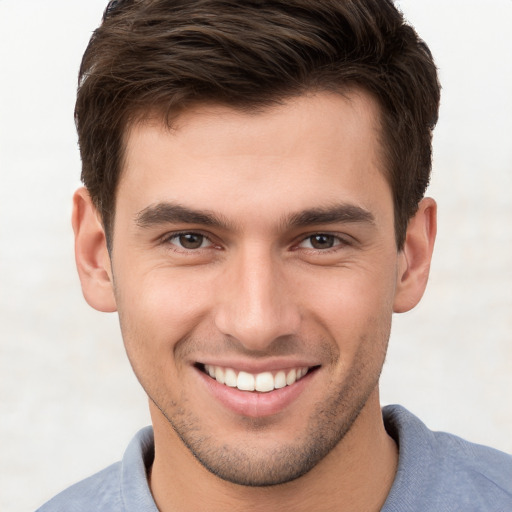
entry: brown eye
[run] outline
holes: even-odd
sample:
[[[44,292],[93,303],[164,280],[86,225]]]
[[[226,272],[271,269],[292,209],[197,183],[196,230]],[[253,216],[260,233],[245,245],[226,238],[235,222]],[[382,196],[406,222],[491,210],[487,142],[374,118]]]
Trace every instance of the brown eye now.
[[[180,235],[179,241],[182,246],[187,249],[197,249],[201,247],[205,238],[201,235],[195,234],[188,234]]]
[[[310,243],[312,248],[317,249],[328,249],[333,247],[336,243],[336,239],[333,235],[323,234],[317,234],[309,237],[308,239]]]
[[[171,238],[171,242],[180,247],[185,249],[192,250],[202,248],[207,241],[206,237],[200,234],[196,233],[183,233],[175,236]]]

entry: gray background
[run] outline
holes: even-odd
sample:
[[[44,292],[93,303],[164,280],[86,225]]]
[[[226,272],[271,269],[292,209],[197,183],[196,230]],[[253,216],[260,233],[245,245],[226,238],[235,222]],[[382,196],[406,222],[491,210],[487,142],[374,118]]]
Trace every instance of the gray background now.
[[[72,116],[77,68],[90,34],[101,18],[104,0],[0,0],[0,489],[0,510],[8,512],[31,510],[64,487],[118,459],[135,430],[149,423],[146,401],[124,355],[115,315],[100,314],[90,309],[82,299],[73,261],[73,243],[69,219],[72,193],[79,184],[80,165]],[[439,232],[430,285],[422,304],[413,312],[395,317],[391,345],[382,380],[382,401],[403,403],[434,429],[449,430],[469,439],[512,452],[512,31],[512,0],[403,0],[399,4],[435,54],[444,88],[441,115],[436,135],[433,181],[429,193],[439,202]]]

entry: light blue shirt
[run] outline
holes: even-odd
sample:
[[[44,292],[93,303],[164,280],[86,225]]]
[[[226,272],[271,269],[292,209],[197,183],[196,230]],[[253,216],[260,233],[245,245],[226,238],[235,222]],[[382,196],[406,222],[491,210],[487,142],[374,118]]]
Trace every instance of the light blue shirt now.
[[[512,456],[487,447],[470,443],[450,434],[430,431],[420,420],[401,406],[385,406],[383,413],[386,429],[399,445],[399,461],[397,473],[391,490],[381,512],[512,512]],[[158,512],[147,483],[147,469],[151,466],[154,455],[153,432],[150,426],[140,430],[130,443],[121,461],[74,485],[55,497],[35,512]]]

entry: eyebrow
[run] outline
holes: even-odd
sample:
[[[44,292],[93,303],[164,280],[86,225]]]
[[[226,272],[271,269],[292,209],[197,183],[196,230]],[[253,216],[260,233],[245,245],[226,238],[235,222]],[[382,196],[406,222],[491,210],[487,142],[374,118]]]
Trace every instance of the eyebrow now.
[[[163,202],[147,207],[134,216],[136,224],[142,228],[148,228],[159,225],[184,223],[189,224],[197,224],[225,229],[233,229],[233,224],[215,213],[205,210],[196,210],[174,203]],[[295,227],[340,223],[360,223],[375,224],[375,218],[371,212],[359,206],[344,203],[332,206],[308,209],[293,214],[285,218],[281,225]]]
[[[163,202],[155,205],[151,205],[139,212],[135,218],[136,223],[139,227],[146,228],[163,224],[175,224],[179,223],[192,224],[199,224],[209,226],[218,227],[226,229],[229,228],[230,223],[212,212],[206,211],[200,211],[188,208],[178,204]]]
[[[360,223],[375,224],[375,217],[371,212],[361,207],[354,205],[345,203],[329,207],[315,208],[306,210],[292,215],[286,222],[294,227],[315,225],[322,224],[347,223]]]

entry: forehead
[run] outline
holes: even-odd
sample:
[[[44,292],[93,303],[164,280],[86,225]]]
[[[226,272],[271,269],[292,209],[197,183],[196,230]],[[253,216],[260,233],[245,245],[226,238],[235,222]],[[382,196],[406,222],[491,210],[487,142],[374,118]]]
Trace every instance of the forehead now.
[[[190,202],[208,209],[222,208],[228,214],[237,212],[237,208],[260,210],[264,204],[280,204],[287,210],[317,207],[315,202],[336,203],[341,201],[364,202],[374,193],[389,195],[381,158],[379,108],[371,96],[359,91],[344,94],[320,93],[290,99],[277,106],[254,112],[246,112],[219,105],[199,105],[184,111],[169,128],[155,119],[134,124],[127,133],[124,166],[118,189],[117,205],[128,202],[135,208],[143,209],[151,203],[166,201],[182,204]]]

